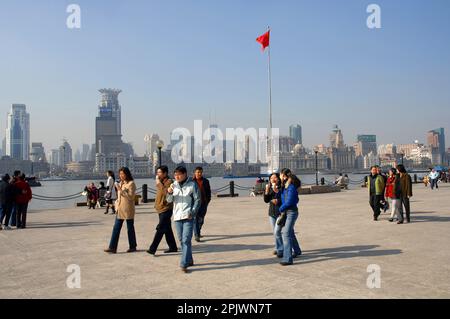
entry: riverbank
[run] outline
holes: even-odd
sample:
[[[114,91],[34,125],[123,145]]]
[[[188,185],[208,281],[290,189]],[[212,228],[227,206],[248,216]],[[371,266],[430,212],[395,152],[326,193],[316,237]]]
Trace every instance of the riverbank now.
[[[214,198],[207,215],[204,230],[204,243],[193,243],[195,265],[189,275],[179,271],[179,254],[166,255],[161,253],[166,247],[165,240],[161,243],[156,258],[145,253],[152,239],[158,218],[151,204],[139,205],[137,209],[136,228],[139,253],[126,254],[127,245],[126,230],[123,228],[117,256],[103,253],[110,238],[114,217],[99,210],[93,211],[83,207],[29,213],[28,228],[24,230],[0,231],[0,265],[3,274],[0,281],[0,298],[450,298],[450,251],[446,248],[450,242],[450,211],[448,203],[450,185],[444,185],[436,192],[417,184],[412,201],[412,223],[399,225],[387,221],[389,215],[383,214],[377,223],[372,220],[366,188],[335,193],[300,196],[300,216],[296,228],[304,253],[292,266],[282,267],[273,255],[273,240],[267,215],[267,206],[260,197]],[[73,264],[79,265],[81,272],[81,289],[71,289],[66,286],[68,276],[67,267]],[[368,265],[380,266],[381,289],[367,287]]]

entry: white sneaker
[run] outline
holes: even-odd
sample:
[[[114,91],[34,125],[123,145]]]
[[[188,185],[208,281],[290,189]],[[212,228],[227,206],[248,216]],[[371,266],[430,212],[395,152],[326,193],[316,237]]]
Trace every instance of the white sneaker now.
[[[12,228],[10,226],[6,226],[5,225],[4,230],[11,230]]]

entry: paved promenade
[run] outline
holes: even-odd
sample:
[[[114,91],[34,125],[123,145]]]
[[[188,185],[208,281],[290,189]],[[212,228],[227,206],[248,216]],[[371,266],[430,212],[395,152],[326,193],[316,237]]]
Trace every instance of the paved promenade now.
[[[387,221],[389,215],[383,214],[378,222],[373,221],[365,188],[338,193],[300,196],[300,218],[296,227],[304,255],[294,261],[294,265],[282,268],[273,254],[273,240],[267,215],[267,207],[261,197],[253,198],[248,197],[213,199],[206,220],[203,243],[193,243],[195,265],[187,275],[179,270],[179,254],[165,255],[161,252],[167,247],[164,240],[155,258],[145,252],[153,237],[158,218],[151,204],[137,206],[136,227],[139,253],[125,254],[128,244],[125,224],[122,231],[118,255],[109,255],[104,253],[110,238],[114,217],[103,214],[103,210],[89,210],[85,207],[49,211],[31,212],[28,217],[28,228],[24,230],[0,231],[0,298],[450,298],[450,186],[443,185],[437,192],[425,189],[423,185],[415,185],[412,203],[412,224],[397,225]],[[79,264],[81,272],[81,289],[69,289],[66,285],[67,265]],[[368,276],[367,267],[372,264],[380,266],[381,288],[369,289],[366,283]]]

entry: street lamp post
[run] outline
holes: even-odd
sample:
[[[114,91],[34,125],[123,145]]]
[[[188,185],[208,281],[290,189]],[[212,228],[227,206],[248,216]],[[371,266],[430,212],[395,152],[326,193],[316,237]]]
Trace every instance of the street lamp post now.
[[[317,150],[313,151],[315,152],[315,168],[316,182],[316,186],[320,185],[319,184],[318,179],[318,152]]]
[[[162,155],[161,157],[162,152],[161,151],[164,145],[163,141],[161,140],[159,140],[156,145],[158,149],[158,154],[159,166],[163,165],[162,164]]]

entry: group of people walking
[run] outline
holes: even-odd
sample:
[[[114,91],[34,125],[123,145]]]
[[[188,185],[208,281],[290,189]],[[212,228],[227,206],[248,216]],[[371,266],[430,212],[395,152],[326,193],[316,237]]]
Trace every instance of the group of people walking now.
[[[93,182],[86,186],[83,193],[86,197],[88,209],[94,209],[97,207],[101,208],[106,207],[104,214],[108,214],[110,207],[112,211],[111,214],[115,214],[115,202],[117,199],[117,190],[119,182],[115,180],[115,176],[113,171],[107,171],[107,178],[106,187],[104,182],[100,182],[98,188]]]
[[[30,186],[26,180],[26,176],[18,170],[14,172],[12,179],[9,174],[3,175],[0,182],[0,202],[1,206],[0,217],[0,230],[11,230],[13,226],[19,229],[26,229],[28,205],[32,198],[32,192]]]
[[[172,228],[172,216],[181,248],[181,254],[180,267],[183,272],[188,272],[188,268],[194,265],[192,250],[192,238],[201,243],[201,233],[209,203],[211,199],[211,189],[208,179],[204,178],[202,167],[196,167],[193,178],[189,177],[186,168],[181,165],[174,170],[174,181],[170,178],[167,166],[160,166],[157,170],[155,183],[156,188],[155,209],[158,214],[159,219],[153,239],[146,253],[156,255],[158,247],[164,236],[169,247],[163,253],[174,253],[179,251]],[[284,266],[291,265],[296,257],[303,254],[297,237],[295,233],[295,225],[299,215],[299,194],[298,189],[302,186],[299,178],[286,168],[279,173],[271,174],[269,181],[265,188],[264,195],[264,201],[269,204],[268,212],[270,224],[273,232],[275,245],[273,254],[280,259],[280,264]],[[379,166],[373,166],[369,175],[366,180],[369,196],[369,202],[373,212],[373,219],[377,222],[382,210],[386,211],[391,207],[390,223],[397,220],[397,224],[407,223],[411,221],[410,199],[412,195],[412,180],[403,165],[399,164],[389,170],[388,175],[384,174]],[[115,192],[108,198],[114,198],[113,213],[115,208],[116,217],[109,245],[105,252],[115,254],[117,250],[121,228],[125,220],[127,224],[129,246],[128,253],[137,251],[137,243],[134,225],[136,185],[129,169],[124,167],[119,170],[119,182],[114,181],[114,176],[113,172],[108,172],[107,192]]]
[[[384,174],[379,166],[371,166],[371,172],[367,179],[367,186],[369,194],[369,202],[373,212],[373,218],[376,222],[381,214],[381,210],[387,211],[391,206],[391,214],[389,220],[390,222],[397,221],[397,224],[409,223],[411,221],[410,216],[410,199],[413,195],[412,190],[412,181],[411,177],[407,172],[403,164],[398,164],[395,168],[391,168],[388,175]],[[406,215],[406,222],[404,218],[404,212]]]
[[[153,240],[147,252],[154,256],[161,241],[165,235],[169,249],[163,253],[179,252],[172,229],[171,221],[172,215],[181,248],[181,256],[180,267],[183,272],[188,272],[188,268],[194,265],[192,253],[192,238],[194,233],[196,242],[201,242],[201,232],[209,203],[211,199],[211,191],[209,181],[203,177],[203,167],[196,167],[193,178],[189,178],[185,166],[178,166],[174,171],[174,181],[169,178],[168,166],[161,166],[157,168],[155,209],[159,216],[159,220]],[[128,234],[129,246],[128,253],[137,252],[136,236],[134,227],[136,186],[130,171],[127,167],[122,167],[119,172],[120,182],[116,184],[117,196],[115,209],[117,214],[109,246],[104,252],[115,254],[117,250],[122,225],[126,220]]]

